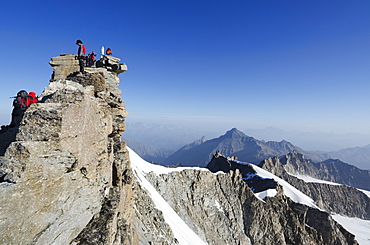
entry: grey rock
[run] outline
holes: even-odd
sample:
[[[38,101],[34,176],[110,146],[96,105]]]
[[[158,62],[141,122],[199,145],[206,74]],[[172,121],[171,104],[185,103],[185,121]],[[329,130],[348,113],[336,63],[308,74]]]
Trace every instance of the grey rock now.
[[[320,179],[334,182],[347,185],[354,187],[363,189],[370,190],[370,171],[366,170],[362,170],[352,165],[342,162],[338,160],[329,159],[325,161],[317,163],[314,163],[296,151],[294,151],[282,157],[281,156],[280,161],[286,171],[290,173],[297,174],[307,175],[316,178]]]
[[[75,64],[71,56],[53,58],[54,79],[39,97],[41,102],[31,106],[26,110],[15,135],[0,158],[0,188],[1,192],[0,231],[0,244],[134,244],[135,234],[131,217],[133,212],[131,196],[132,190],[132,175],[125,145],[120,142],[127,113],[118,88],[119,82],[117,75],[102,68],[94,74],[83,76],[75,81],[65,80],[74,68]],[[0,141],[9,135],[0,134]]]
[[[294,152],[280,159],[278,157],[267,159],[260,164],[261,167],[269,171],[279,177],[285,180],[296,188],[312,198],[316,202],[318,206],[328,211],[352,217],[357,217],[363,219],[370,219],[370,198],[360,191],[352,187],[344,185],[334,185],[319,183],[308,183],[291,175],[290,173],[301,174],[314,177],[327,176],[331,176],[320,174],[320,170],[311,164],[309,160],[305,159],[301,154]]]
[[[51,80],[49,81],[55,81],[66,78],[77,71],[79,71],[79,61],[77,60],[77,56],[72,54],[62,54],[62,55],[51,58],[51,60],[49,63],[53,68],[54,69]]]
[[[189,169],[160,175],[150,174],[146,176],[156,189],[186,223],[205,241],[209,244],[337,244],[357,244],[354,236],[346,231],[332,219],[328,213],[299,204],[293,202],[283,194],[281,187],[277,186],[278,194],[274,197],[269,197],[262,201],[256,198],[251,190],[243,180],[238,170],[231,170],[226,174],[216,174],[203,170],[193,170]]]

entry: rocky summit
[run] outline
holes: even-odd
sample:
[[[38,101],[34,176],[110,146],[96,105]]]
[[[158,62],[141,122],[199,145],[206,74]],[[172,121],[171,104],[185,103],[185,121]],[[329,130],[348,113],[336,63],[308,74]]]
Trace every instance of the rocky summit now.
[[[310,201],[302,203],[285,193],[286,186],[275,180],[258,175],[256,167],[244,165],[217,154],[207,168],[167,168],[146,162],[120,141],[125,128],[125,119],[128,115],[121,97],[118,74],[127,70],[127,66],[114,59],[99,63],[99,67],[86,67],[87,74],[75,76],[78,66],[74,55],[63,55],[52,58],[51,64],[54,70],[50,83],[39,97],[40,103],[32,104],[24,113],[19,124],[0,133],[0,244],[31,244],[35,245],[60,244],[128,245],[179,244],[244,244],[358,244],[354,236],[334,220],[330,214],[320,209]],[[275,194],[262,197],[256,194],[274,189]],[[230,138],[241,138],[234,129]],[[309,199],[296,189],[290,189],[295,193]],[[329,205],[324,199],[322,207]],[[277,163],[269,159],[272,165]]]
[[[64,60],[58,65],[53,64],[54,70],[52,81],[39,97],[40,103],[33,104],[26,110],[19,125],[0,134],[0,142],[8,142],[1,145],[0,170],[1,185],[0,244],[117,244],[122,240],[126,244],[134,244],[131,228],[132,202],[130,197],[132,192],[129,160],[125,146],[120,140],[125,127],[124,117],[128,116],[118,87],[119,83],[118,73],[105,68],[88,68],[89,74],[81,76],[72,76],[73,72],[79,69],[73,55],[56,57],[51,60]]]

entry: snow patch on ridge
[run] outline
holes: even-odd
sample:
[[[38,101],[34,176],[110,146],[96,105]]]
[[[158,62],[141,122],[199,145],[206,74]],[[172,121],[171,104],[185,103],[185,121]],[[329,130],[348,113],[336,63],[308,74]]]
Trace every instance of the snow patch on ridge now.
[[[250,165],[256,172],[255,176],[256,175],[257,175],[262,178],[269,179],[273,179],[280,184],[283,188],[284,194],[294,201],[295,202],[319,209],[315,204],[313,200],[309,197],[282,179],[261,168],[256,165],[251,163],[243,162],[236,160],[231,159],[233,158],[228,158],[228,160],[230,160],[242,165]],[[275,189],[270,189],[258,193],[254,193],[256,197],[260,199],[261,200],[267,196],[271,197],[275,196],[277,192],[276,191]],[[251,178],[255,175],[251,174],[246,178]]]
[[[218,210],[219,211],[223,213],[224,213],[224,210],[223,209],[217,200],[215,200],[215,205]]]
[[[343,185],[338,183],[337,183],[314,178],[310,176],[304,175],[302,175],[289,173],[288,174],[297,178],[303,180],[307,183],[320,183],[332,185]]]
[[[333,185],[342,185],[344,184],[334,183],[336,182],[327,181],[319,179],[314,178],[310,176],[288,173],[289,174],[292,176],[296,177],[306,182],[307,183],[319,183]],[[361,189],[356,189],[362,192],[370,198],[370,191]]]
[[[261,192],[255,193],[255,196],[261,200],[264,201],[262,200],[266,197],[274,197],[277,193],[276,189],[269,189]]]
[[[357,189],[362,192],[370,198],[370,191],[361,189]]]
[[[263,178],[268,178],[273,179],[281,185],[283,186],[283,190],[285,195],[287,196],[295,202],[319,209],[311,198],[304,194],[300,191],[291,185],[287,182],[278,177],[263,169],[255,165],[251,164],[252,168],[256,171],[259,176]],[[265,194],[268,195],[268,193]]]
[[[154,173],[158,175],[161,174],[167,174],[171,172],[180,171],[187,169],[192,169],[205,171],[209,171],[208,169],[196,167],[180,167],[172,168],[166,167],[159,165],[152,164],[144,160],[131,149],[127,146],[126,146],[129,151],[130,157],[130,159],[135,161],[136,165],[136,166],[140,166],[140,170],[144,173],[154,172]]]

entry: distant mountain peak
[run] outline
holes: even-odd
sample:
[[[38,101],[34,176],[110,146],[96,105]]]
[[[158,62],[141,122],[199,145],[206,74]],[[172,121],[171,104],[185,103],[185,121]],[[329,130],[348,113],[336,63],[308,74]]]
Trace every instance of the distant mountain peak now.
[[[202,137],[200,140],[201,143],[203,143],[208,140],[205,138],[207,137],[203,136]]]
[[[242,137],[246,137],[248,136],[241,131],[236,128],[232,128],[231,130],[227,131],[225,135],[224,135],[225,137],[238,138]]]

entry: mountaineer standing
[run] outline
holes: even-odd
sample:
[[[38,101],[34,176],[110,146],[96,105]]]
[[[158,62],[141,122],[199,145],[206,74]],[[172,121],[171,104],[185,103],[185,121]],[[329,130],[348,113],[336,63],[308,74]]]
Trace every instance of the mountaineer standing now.
[[[79,47],[78,48],[77,57],[79,61],[80,71],[81,72],[77,75],[86,74],[85,69],[84,71],[84,66],[86,51],[86,49],[81,40],[77,40],[76,43]]]

